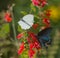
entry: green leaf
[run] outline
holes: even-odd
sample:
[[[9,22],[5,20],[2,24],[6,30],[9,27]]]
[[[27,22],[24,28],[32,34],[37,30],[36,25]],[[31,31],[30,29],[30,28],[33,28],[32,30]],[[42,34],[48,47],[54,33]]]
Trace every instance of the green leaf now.
[[[26,11],[21,11],[20,13],[24,15],[28,14],[27,13]]]

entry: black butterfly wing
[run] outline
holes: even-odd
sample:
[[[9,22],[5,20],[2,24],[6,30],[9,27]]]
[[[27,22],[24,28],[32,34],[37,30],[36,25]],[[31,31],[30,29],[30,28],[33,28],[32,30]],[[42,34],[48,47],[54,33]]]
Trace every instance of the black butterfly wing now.
[[[52,27],[48,27],[50,28],[47,28],[41,31],[37,34],[38,40],[40,42],[41,46],[47,46],[44,44],[49,42],[50,44],[51,41],[50,36],[51,30],[52,32]]]
[[[52,30],[52,27],[48,27],[50,28],[45,28],[45,29],[39,32],[37,36],[42,36],[46,35],[47,36],[48,34],[49,36]]]

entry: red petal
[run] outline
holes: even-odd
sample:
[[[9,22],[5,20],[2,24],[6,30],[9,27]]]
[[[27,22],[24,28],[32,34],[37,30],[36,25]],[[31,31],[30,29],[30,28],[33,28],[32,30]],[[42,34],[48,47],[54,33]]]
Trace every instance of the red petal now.
[[[44,0],[41,5],[43,7],[47,4]]]
[[[10,13],[6,13],[5,16],[5,21],[7,22],[11,22],[12,20],[11,16],[10,18]]]
[[[30,49],[28,53],[30,58],[32,58],[35,53],[35,51],[31,49],[31,51]]]
[[[34,46],[36,49],[40,49],[41,47],[39,42],[34,42]]]
[[[11,22],[12,20],[12,18],[8,17],[6,20],[6,22]]]
[[[32,43],[30,43],[30,48],[31,50],[34,46],[34,44]]]
[[[23,42],[20,46],[19,51],[18,49],[18,54],[21,54],[23,52],[24,48],[24,44]]]
[[[29,36],[31,37],[33,41],[37,41],[37,39],[36,35],[32,32],[28,32]]]
[[[28,43],[31,43],[30,37],[27,38]]]
[[[22,33],[21,33],[17,35],[17,39],[18,39],[22,38],[24,34]]]
[[[51,24],[50,23],[49,19],[45,18],[43,19],[43,23],[47,25],[47,24]]]
[[[36,6],[39,6],[40,2],[37,0],[32,0],[32,4]]]

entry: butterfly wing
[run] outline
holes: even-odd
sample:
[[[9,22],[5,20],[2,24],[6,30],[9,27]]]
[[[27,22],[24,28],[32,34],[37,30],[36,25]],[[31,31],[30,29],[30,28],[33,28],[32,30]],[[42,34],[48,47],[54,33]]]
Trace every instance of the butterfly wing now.
[[[29,14],[25,16],[24,15],[23,20],[29,24],[31,27],[33,25],[34,21],[34,16],[31,14]]]
[[[27,14],[29,15],[25,15],[18,23],[21,27],[21,28],[25,30],[28,29],[33,25],[34,21],[34,16],[31,14]]]
[[[46,28],[39,32],[38,35],[39,36],[41,36],[44,35],[42,36],[46,35],[50,35],[52,28],[53,27],[48,27],[50,28]]]
[[[39,43],[40,42],[42,46],[45,46],[45,43],[50,42],[51,42],[50,39],[51,41],[50,36],[50,34],[52,30],[52,28],[50,27],[48,28],[47,28],[39,32],[37,36],[38,38]]]
[[[22,21],[19,21],[18,23],[21,27],[21,28],[25,30],[30,28],[30,26]]]

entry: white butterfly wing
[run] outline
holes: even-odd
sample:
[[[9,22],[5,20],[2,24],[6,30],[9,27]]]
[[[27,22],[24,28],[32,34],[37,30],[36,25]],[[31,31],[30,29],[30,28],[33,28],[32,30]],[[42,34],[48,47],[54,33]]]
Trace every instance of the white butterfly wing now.
[[[22,21],[21,19],[18,23],[21,27],[21,28],[26,30],[27,29],[28,29],[33,25],[34,21],[34,16],[31,14],[27,14],[29,15],[25,15],[22,19],[24,20]],[[23,22],[24,21],[26,22]]]
[[[33,25],[34,21],[34,16],[31,14],[29,14],[25,16],[24,15],[23,20],[29,24],[31,27]]]
[[[21,27],[21,28],[25,30],[30,28],[31,27],[22,21],[19,21],[18,23]]]

